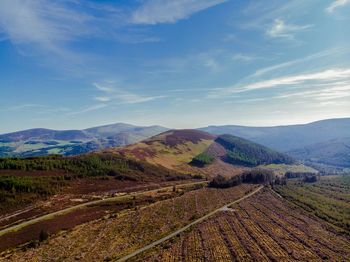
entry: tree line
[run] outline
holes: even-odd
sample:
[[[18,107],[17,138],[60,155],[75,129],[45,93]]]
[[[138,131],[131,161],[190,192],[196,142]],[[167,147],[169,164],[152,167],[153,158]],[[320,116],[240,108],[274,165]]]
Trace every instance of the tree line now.
[[[269,170],[259,169],[251,169],[253,170],[245,171],[238,175],[234,176],[230,178],[226,178],[220,175],[216,177],[209,183],[209,187],[220,188],[227,188],[239,185],[243,183],[262,184],[273,184],[282,185],[286,184],[286,178],[278,176],[276,176],[273,172]]]

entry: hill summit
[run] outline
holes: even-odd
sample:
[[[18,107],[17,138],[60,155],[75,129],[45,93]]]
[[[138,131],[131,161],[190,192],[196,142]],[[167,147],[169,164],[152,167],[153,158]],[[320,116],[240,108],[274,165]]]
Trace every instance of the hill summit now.
[[[245,168],[269,164],[290,164],[294,163],[294,159],[286,155],[250,141],[239,137],[228,135],[221,135],[217,136],[198,130],[184,129],[186,130],[171,130],[160,134],[135,144],[121,148],[108,149],[107,152],[113,151],[124,156],[133,158],[179,171],[184,172],[198,172],[213,176],[219,173],[230,174],[235,174]]]

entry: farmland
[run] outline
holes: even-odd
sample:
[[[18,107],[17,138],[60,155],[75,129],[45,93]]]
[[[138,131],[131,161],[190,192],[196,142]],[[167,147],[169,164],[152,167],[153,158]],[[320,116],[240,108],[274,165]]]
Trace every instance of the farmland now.
[[[119,258],[164,236],[198,218],[230,202],[243,196],[257,186],[244,184],[236,187],[225,189],[218,189],[204,188],[188,192],[177,197],[155,203],[145,207],[130,209],[108,217],[80,225],[68,231],[62,231],[45,242],[35,249],[19,250],[16,252],[3,253],[3,259],[19,261],[26,261],[49,260],[54,257],[60,260],[74,260],[74,258],[79,258],[87,261]]]
[[[195,228],[155,248],[151,251],[140,255],[134,261],[282,261],[294,260],[309,261],[319,261],[327,259],[334,261],[347,261],[350,250],[350,239],[344,235],[340,235],[329,227],[326,222],[312,215],[303,209],[285,200],[268,188],[263,191],[219,213],[212,218],[200,224]]]

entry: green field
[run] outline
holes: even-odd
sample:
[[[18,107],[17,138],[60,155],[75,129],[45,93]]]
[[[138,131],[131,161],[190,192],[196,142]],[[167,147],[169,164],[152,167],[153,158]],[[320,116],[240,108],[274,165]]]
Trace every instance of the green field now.
[[[290,165],[282,164],[271,164],[267,165],[263,165],[257,166],[262,169],[267,169],[272,171],[276,174],[283,175],[288,172],[297,173],[318,173],[318,171],[312,168],[301,164],[300,165],[294,164]]]

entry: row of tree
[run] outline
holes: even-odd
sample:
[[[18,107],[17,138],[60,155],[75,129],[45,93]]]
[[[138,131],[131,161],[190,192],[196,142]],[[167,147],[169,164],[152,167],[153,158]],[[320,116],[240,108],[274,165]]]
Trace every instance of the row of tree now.
[[[243,183],[262,184],[276,184],[281,185],[286,184],[286,178],[278,176],[276,176],[273,172],[269,170],[259,169],[251,169],[253,170],[246,171],[241,174],[234,176],[230,178],[226,178],[222,176],[218,176],[213,179],[209,184],[209,187],[220,188],[226,188],[235,186],[239,185]]]
[[[209,183],[209,187],[218,188],[227,188],[239,185],[243,183],[278,185],[284,185],[287,183],[287,179],[292,179],[297,178],[301,180],[306,183],[313,183],[319,180],[319,173],[303,172],[288,172],[283,176],[275,175],[272,170],[260,169],[252,169],[230,178],[226,178],[220,175],[216,177]]]
[[[286,178],[289,179],[298,178],[302,180],[303,182],[308,183],[313,183],[319,180],[320,175],[318,173],[306,172],[287,172],[285,175]]]

